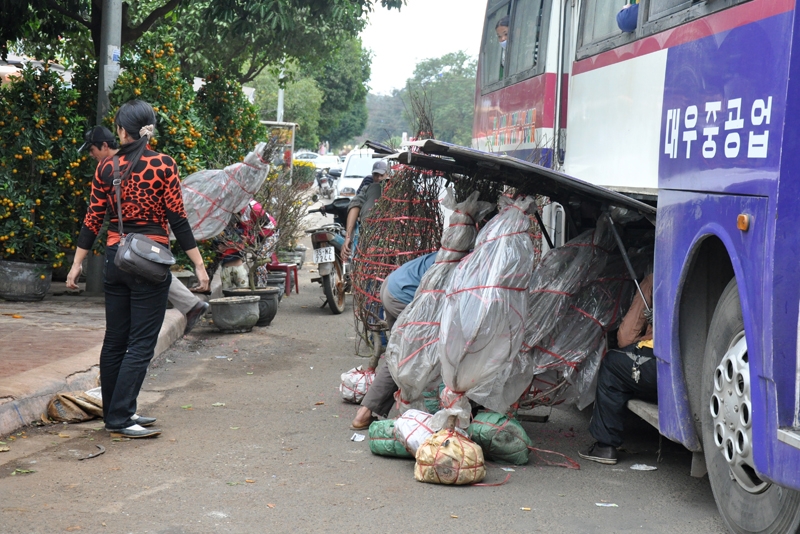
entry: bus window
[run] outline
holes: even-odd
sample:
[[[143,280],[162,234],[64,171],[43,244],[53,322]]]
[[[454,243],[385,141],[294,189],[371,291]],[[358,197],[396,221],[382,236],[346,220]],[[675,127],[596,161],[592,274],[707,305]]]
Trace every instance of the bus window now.
[[[509,50],[509,74],[514,74],[522,72],[537,66],[539,62],[539,57],[543,10],[543,0],[530,0],[526,2],[517,2],[515,7],[510,39],[511,44]]]
[[[495,83],[503,79],[506,61],[505,56],[507,41],[505,46],[498,35],[498,29],[502,32],[507,32],[507,27],[498,27],[498,23],[507,22],[509,14],[510,1],[503,4],[499,2],[492,2],[500,6],[487,16],[484,32],[482,56],[482,86],[486,87]]]
[[[582,44],[584,45],[602,40],[621,33],[616,21],[616,16],[621,8],[620,2],[613,2],[606,0],[586,0],[583,21]]]
[[[693,0],[651,0],[649,4],[648,20],[653,20],[661,17],[666,16],[691,6],[693,4]]]

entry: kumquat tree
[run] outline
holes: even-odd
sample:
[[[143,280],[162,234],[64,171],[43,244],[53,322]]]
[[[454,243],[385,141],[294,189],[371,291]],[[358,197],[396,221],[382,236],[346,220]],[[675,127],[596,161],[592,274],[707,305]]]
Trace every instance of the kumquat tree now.
[[[76,112],[79,96],[77,91],[67,86],[60,75],[45,63],[43,67],[28,65],[12,81],[0,90],[0,214],[0,260],[48,263],[54,268],[62,266],[67,251],[74,249],[88,200],[95,163],[88,155],[77,153],[83,141],[85,119]]]

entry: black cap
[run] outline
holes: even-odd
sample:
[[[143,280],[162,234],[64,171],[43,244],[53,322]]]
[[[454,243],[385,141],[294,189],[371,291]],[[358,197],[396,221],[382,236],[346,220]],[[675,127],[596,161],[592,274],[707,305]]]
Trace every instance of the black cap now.
[[[101,144],[104,142],[110,144],[116,142],[116,139],[110,130],[102,126],[96,126],[85,133],[85,143],[77,150],[80,152],[94,144]]]

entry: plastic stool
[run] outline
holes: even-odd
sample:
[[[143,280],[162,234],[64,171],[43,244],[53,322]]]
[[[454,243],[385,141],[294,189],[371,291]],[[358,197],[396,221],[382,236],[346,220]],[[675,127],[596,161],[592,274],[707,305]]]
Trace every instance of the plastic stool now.
[[[285,295],[288,296],[291,294],[291,275],[294,274],[295,287],[296,293],[299,294],[299,280],[297,264],[291,263],[273,263],[267,265],[267,271],[281,271],[286,273],[285,290]]]

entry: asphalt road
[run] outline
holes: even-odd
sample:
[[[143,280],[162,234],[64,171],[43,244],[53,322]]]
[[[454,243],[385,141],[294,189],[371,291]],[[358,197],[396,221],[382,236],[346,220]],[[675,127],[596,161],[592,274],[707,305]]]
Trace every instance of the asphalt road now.
[[[321,287],[311,284],[308,265],[301,272],[301,293],[284,299],[272,325],[246,334],[222,335],[206,322],[153,363],[140,398],[140,413],[157,417],[162,436],[148,440],[113,441],[98,422],[29,428],[7,444],[11,451],[0,454],[0,533],[102,532],[106,533],[317,532],[512,532],[609,533],[613,532],[724,533],[707,479],[690,478],[690,452],[664,439],[631,413],[626,444],[618,466],[603,466],[582,460],[580,471],[548,466],[533,457],[527,467],[516,467],[505,484],[493,487],[446,487],[415,482],[412,461],[372,456],[367,441],[353,442],[349,424],[357,407],[342,402],[338,392],[339,374],[367,360],[356,355],[351,306],[339,317],[321,307]],[[589,443],[589,411],[554,410],[548,423],[523,423],[536,447],[559,452],[578,460],[577,450]],[[485,482],[501,483],[508,473],[493,464]],[[635,471],[629,468],[636,462],[659,467],[656,471]],[[85,461],[78,459],[97,451],[96,445],[105,446],[105,454]]]

